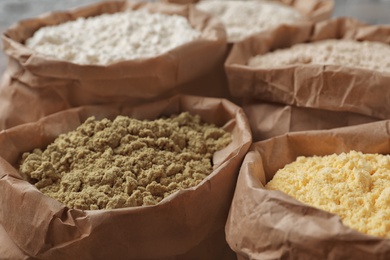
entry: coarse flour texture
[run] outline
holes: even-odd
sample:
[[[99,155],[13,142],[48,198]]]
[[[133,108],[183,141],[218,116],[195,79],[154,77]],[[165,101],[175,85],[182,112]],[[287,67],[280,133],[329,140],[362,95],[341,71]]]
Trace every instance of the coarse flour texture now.
[[[25,42],[26,46],[31,48],[40,53],[49,56],[79,64],[84,64],[105,65],[119,61],[138,59],[154,57],[164,53],[176,47],[200,37],[201,33],[193,28],[191,26],[186,18],[178,15],[167,15],[159,13],[150,13],[144,10],[138,10],[136,11],[129,11],[110,14],[105,14],[88,18],[82,18],[54,26],[43,27],[34,33],[34,35]]]
[[[390,238],[390,155],[372,154],[366,154],[355,151],[351,151],[348,153],[335,154],[326,156],[298,157],[295,162],[287,165],[276,173],[271,181],[266,184],[266,189],[279,190],[303,202],[338,215],[342,219],[343,223],[364,233],[382,237]]]
[[[295,45],[290,48],[277,50],[264,54],[253,57],[249,60],[248,65],[253,67],[262,68],[270,68],[298,64],[311,64],[334,65],[349,67],[362,68],[384,72],[390,72],[390,45],[384,43],[364,41],[362,42],[344,39],[339,40],[333,39],[315,42],[299,44]]]
[[[197,4],[197,8],[220,18],[223,24],[225,25],[229,42],[237,42],[253,34],[269,29],[273,28],[281,24],[294,23],[305,19],[297,10],[296,10],[291,7],[280,4],[268,2],[269,1],[226,1],[204,0],[206,1],[201,1]]]
[[[213,171],[212,157],[214,153],[228,145],[231,141],[231,135],[223,129],[210,124],[203,123],[199,116],[193,116],[186,112],[169,118],[150,121],[143,121],[121,116],[112,121],[107,119],[97,120],[91,117],[75,130],[61,135],[44,150],[36,149],[32,152],[24,154],[19,169],[21,174],[36,186],[40,191],[72,208],[87,210],[108,209],[147,205],[155,205],[163,199],[176,191],[196,186]]]

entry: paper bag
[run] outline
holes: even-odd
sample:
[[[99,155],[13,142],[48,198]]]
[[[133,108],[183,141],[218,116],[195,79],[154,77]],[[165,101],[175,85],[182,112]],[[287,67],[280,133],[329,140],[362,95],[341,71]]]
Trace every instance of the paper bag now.
[[[183,93],[194,95],[198,95],[199,91],[199,86],[206,84],[212,85],[214,87],[209,89],[206,93],[202,93],[203,96],[207,96],[225,98],[241,106],[241,99],[233,96],[229,90],[226,73],[224,68],[224,64],[231,50],[233,43],[228,40],[228,45],[224,55],[214,67],[210,69],[208,73],[203,76],[183,85],[183,87],[176,89]],[[304,15],[307,20],[314,21],[324,20],[332,16],[334,5],[334,1],[332,0],[323,1],[319,0],[278,0],[275,2],[280,2],[296,9]],[[200,1],[197,0],[165,0],[162,2],[168,2],[182,4],[196,3]]]
[[[264,185],[273,178],[277,170],[294,161],[299,156],[326,155],[354,150],[366,153],[373,153],[390,154],[390,121],[385,120],[361,125],[328,130],[290,133],[259,142],[253,143],[242,164],[235,192],[226,227],[227,240],[232,249],[236,252],[240,259],[309,259],[390,259],[390,240],[361,233],[342,224],[341,219],[335,215],[302,203],[295,199],[279,191],[265,190]]]
[[[11,239],[27,255],[41,259],[231,259],[235,256],[226,243],[224,228],[233,194],[240,165],[251,143],[251,135],[247,119],[242,109],[227,100],[189,96],[176,96],[171,98],[135,107],[115,105],[87,106],[66,110],[43,118],[36,122],[20,125],[0,132],[0,222]],[[60,134],[73,130],[92,114],[98,119],[106,118],[113,119],[119,114],[139,119],[154,119],[186,111],[199,115],[205,122],[212,123],[222,127],[232,134],[232,142],[225,148],[215,153],[213,160],[213,172],[196,187],[176,192],[156,205],[107,210],[86,211],[70,209],[63,204],[44,195],[36,187],[22,179],[15,165],[24,151],[30,151],[35,148],[44,148]]]
[[[154,3],[118,1],[109,1],[71,10],[66,12],[52,12],[33,19],[23,20],[8,29],[2,36],[4,50],[9,60],[0,90],[0,129],[4,129],[20,124],[34,121],[46,115],[68,108],[84,105],[106,104],[113,102],[122,102],[128,104],[137,104],[155,100],[174,95],[179,92],[177,88],[206,74],[225,55],[226,43],[226,34],[222,24],[208,15],[197,10],[192,6],[177,5],[165,3]],[[117,62],[106,65],[82,65],[45,56],[32,50],[24,45],[24,41],[33,35],[35,31],[44,26],[59,24],[82,17],[87,17],[128,10],[146,9],[152,12],[185,16],[193,27],[201,32],[201,37],[155,57]],[[203,84],[197,86],[197,95],[207,94],[210,86]],[[28,102],[30,109],[21,109]]]
[[[335,111],[348,111],[384,119],[390,118],[390,93],[387,88],[390,84],[390,73],[375,71],[366,69],[332,65],[300,64],[263,69],[247,66],[248,60],[252,57],[282,48],[288,48],[297,43],[312,42],[328,39],[350,39],[358,41],[374,41],[389,44],[390,25],[365,25],[351,18],[338,18],[313,24],[287,25],[255,35],[235,45],[230,53],[225,65],[231,94],[235,97],[281,103],[301,107],[318,108]]]

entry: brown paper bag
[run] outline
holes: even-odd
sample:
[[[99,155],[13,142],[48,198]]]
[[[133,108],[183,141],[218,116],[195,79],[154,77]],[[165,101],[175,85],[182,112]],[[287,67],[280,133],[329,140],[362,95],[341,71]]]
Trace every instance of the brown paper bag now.
[[[390,93],[387,88],[390,84],[390,74],[365,69],[331,65],[302,64],[266,69],[251,68],[247,64],[250,57],[269,52],[279,48],[288,48],[297,43],[312,42],[328,39],[351,39],[359,41],[375,41],[390,44],[390,26],[384,25],[366,25],[350,18],[338,18],[313,24],[289,25],[279,27],[274,30],[270,30],[251,37],[235,45],[232,50],[225,64],[231,94],[236,97],[275,102],[302,107],[317,108],[335,111],[348,111],[384,119],[390,118]]]
[[[330,130],[291,133],[260,142],[253,143],[243,162],[238,179],[235,193],[226,227],[227,240],[232,249],[238,254],[240,259],[376,259],[390,259],[390,240],[364,234],[343,225],[338,216],[304,204],[289,196],[279,191],[265,190],[264,185],[272,179],[277,170],[294,161],[298,156],[325,155],[353,150],[369,153],[375,153],[390,154],[390,121],[379,121],[358,126],[353,126]]]
[[[242,109],[227,100],[189,96],[176,96],[171,98],[135,107],[114,105],[87,106],[66,110],[43,118],[36,122],[21,125],[0,132],[0,220],[9,236],[19,248],[31,256],[41,259],[231,259],[235,256],[226,243],[224,229],[240,165],[251,143],[251,135],[247,119]],[[32,185],[23,180],[14,166],[21,154],[38,147],[43,149],[60,134],[75,129],[89,116],[94,115],[97,119],[106,118],[114,119],[119,114],[141,119],[153,119],[179,113],[184,111],[200,115],[204,121],[223,127],[232,134],[232,143],[214,155],[214,171],[196,187],[180,191],[168,197],[156,205],[109,210],[85,211],[68,208],[59,202],[44,195]]]
[[[207,73],[225,55],[226,45],[226,34],[223,26],[215,19],[191,6],[177,5],[165,3],[156,3],[117,1],[110,1],[79,8],[66,12],[55,12],[46,14],[36,18],[21,21],[7,30],[2,37],[5,52],[9,58],[9,62],[0,91],[0,130],[23,123],[34,121],[43,116],[65,109],[82,105],[103,104],[114,102],[119,102],[136,104],[174,95],[178,90],[179,86],[196,79]],[[112,13],[127,10],[147,9],[151,12],[159,12],[167,14],[177,14],[186,17],[194,28],[201,31],[201,38],[190,42],[158,56],[151,58],[116,62],[109,65],[82,65],[47,57],[28,48],[23,45],[24,41],[33,35],[35,31],[44,26],[58,24],[81,17],[88,17],[106,13]],[[209,87],[204,84],[197,86],[197,94],[207,94]],[[26,103],[35,109],[20,109]]]
[[[252,132],[253,142],[259,141],[267,139],[290,132],[339,128],[339,127],[357,125],[381,120],[377,118],[363,115],[357,113],[338,111],[332,111],[320,109],[306,108],[287,105],[283,105],[274,103],[258,102],[253,103],[244,104],[242,106],[248,118]]]
[[[232,96],[229,90],[226,73],[224,68],[224,64],[232,48],[233,43],[228,41],[228,46],[223,57],[220,58],[218,63],[205,75],[185,84],[180,88],[177,89],[182,93],[194,95],[198,95],[199,91],[199,86],[206,84],[214,86],[206,92],[200,95],[225,98],[241,106],[241,99],[236,97]],[[330,18],[332,14],[334,6],[334,0],[328,0],[324,1],[320,0],[275,0],[277,1],[290,6],[296,9],[300,12],[310,21],[315,21],[324,20]],[[163,0],[163,2],[168,2],[182,4],[196,3],[200,1],[197,0]]]

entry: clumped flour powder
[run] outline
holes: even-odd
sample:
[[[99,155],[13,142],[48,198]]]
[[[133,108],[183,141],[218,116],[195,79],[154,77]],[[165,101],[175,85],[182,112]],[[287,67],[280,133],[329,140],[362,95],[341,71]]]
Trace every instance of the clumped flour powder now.
[[[281,24],[292,23],[304,20],[304,17],[296,10],[291,7],[267,1],[224,1],[208,0],[206,1],[201,1],[197,4],[197,8],[220,18],[223,24],[225,25],[229,42],[236,42],[241,40],[250,35],[269,29],[273,28]]]
[[[344,39],[341,40],[332,39],[309,43],[297,44],[290,48],[277,50],[264,54],[253,57],[247,62],[249,66],[260,68],[268,68],[298,64],[313,64],[336,65],[351,67],[355,67],[368,69],[385,72],[390,72],[390,45],[378,42],[372,42],[366,41],[362,42]]]
[[[23,155],[19,169],[20,173],[43,193],[65,204],[71,208],[87,210],[108,209],[157,204],[163,199],[176,191],[196,186],[213,171],[212,158],[214,153],[228,145],[231,141],[230,133],[211,124],[203,123],[199,116],[193,116],[186,112],[169,118],[150,121],[142,121],[119,115],[113,122],[107,119],[96,120],[92,117],[88,119],[74,131],[61,135],[44,150],[38,149]]]
[[[351,151],[347,153],[335,154],[325,156],[299,157],[293,162],[278,170],[271,181],[267,183],[266,188],[273,190],[280,190],[301,201],[308,204],[333,213],[339,215],[345,224],[364,233],[382,237],[390,238],[390,156],[379,154],[367,154],[355,151]]]
[[[42,54],[64,60],[79,64],[84,64],[105,65],[114,62],[120,61],[154,57],[195,39],[200,37],[200,32],[191,27],[187,19],[178,15],[168,15],[157,13],[150,13],[144,10],[138,10],[136,11],[129,11],[110,14],[105,14],[88,18],[80,18],[76,20],[53,26],[42,27],[30,38],[25,42],[26,46],[31,48]]]

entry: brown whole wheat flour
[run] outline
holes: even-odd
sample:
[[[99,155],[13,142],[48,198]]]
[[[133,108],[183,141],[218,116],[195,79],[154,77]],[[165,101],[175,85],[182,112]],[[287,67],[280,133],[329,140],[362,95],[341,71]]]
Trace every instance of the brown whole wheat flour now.
[[[315,42],[298,44],[294,45],[290,48],[278,50],[250,58],[248,62],[249,66],[260,68],[268,68],[299,64],[322,64],[364,68],[374,70],[385,72],[390,72],[390,46],[387,44],[379,42],[359,41],[344,39],[341,40],[332,39]]]
[[[43,151],[37,148],[32,153],[24,153],[19,169],[22,175],[35,185],[40,191],[72,208],[87,210],[107,209],[156,204],[166,197],[178,190],[189,188],[198,185],[212,170],[212,157],[214,153],[228,145],[231,141],[231,137],[228,132],[211,124],[202,123],[199,116],[192,116],[187,111],[178,115],[152,121],[143,121],[121,116],[112,121],[105,119],[98,121],[93,116],[88,119],[74,131],[61,135]]]

